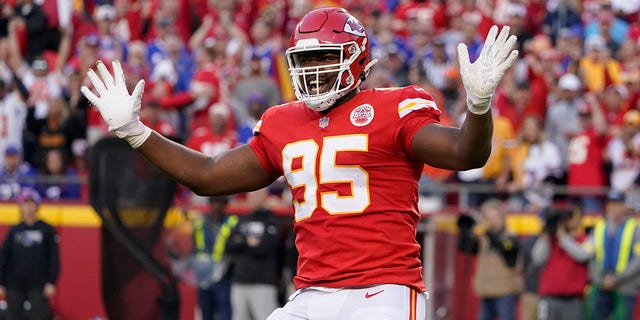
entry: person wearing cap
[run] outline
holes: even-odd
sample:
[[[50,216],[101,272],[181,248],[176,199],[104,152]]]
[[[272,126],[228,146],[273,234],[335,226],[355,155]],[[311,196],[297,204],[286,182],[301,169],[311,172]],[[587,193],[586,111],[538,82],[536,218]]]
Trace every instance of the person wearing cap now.
[[[561,154],[563,175],[566,175],[568,170],[569,144],[570,139],[582,131],[580,124],[579,117],[578,108],[586,103],[582,97],[582,82],[578,76],[574,74],[568,73],[560,77],[557,84],[556,98],[550,101],[545,120],[545,131],[548,137],[558,148]]]
[[[5,148],[3,159],[4,159],[3,164],[0,164],[0,200],[9,200],[16,199],[20,193],[21,188],[28,187],[32,187],[35,185],[34,181],[35,169],[27,162],[23,160],[21,150],[17,145],[11,144]]]
[[[597,34],[588,36],[584,42],[585,55],[579,60],[579,72],[582,76],[586,90],[593,92],[601,92],[605,90],[607,83],[621,83],[621,76],[620,78],[621,67],[620,62],[615,59],[611,54],[611,50],[607,46],[606,40],[601,36]]]
[[[588,240],[586,248],[595,254],[590,264],[590,278],[593,285],[591,291],[588,311],[593,319],[607,319],[612,316],[616,319],[632,319],[637,294],[640,287],[640,230],[637,219],[633,216],[633,212],[628,205],[625,192],[612,188],[607,195],[604,219],[600,220],[595,226]]]
[[[60,273],[59,256],[59,237],[53,227],[47,223],[39,219],[37,214],[41,199],[38,193],[34,189],[24,188],[18,199],[21,216],[21,222],[10,228],[4,240],[0,253],[0,295],[5,297],[8,305],[8,319],[23,319],[25,301],[30,301],[30,319],[37,320],[49,319],[50,309],[48,300],[53,297],[56,291],[56,282]]]
[[[568,164],[567,175],[567,185],[570,191],[570,199],[586,213],[601,212],[603,208],[602,190],[607,186],[609,180],[604,169],[603,151],[606,147],[609,137],[607,133],[608,127],[596,96],[592,93],[586,93],[584,102],[577,106],[580,130],[571,136],[568,145],[567,160]]]
[[[119,18],[114,6],[110,4],[102,4],[95,8],[93,17],[96,25],[96,35],[100,49],[100,58],[109,61],[116,59],[122,60],[126,55],[126,41],[119,36],[116,32],[116,24]]]

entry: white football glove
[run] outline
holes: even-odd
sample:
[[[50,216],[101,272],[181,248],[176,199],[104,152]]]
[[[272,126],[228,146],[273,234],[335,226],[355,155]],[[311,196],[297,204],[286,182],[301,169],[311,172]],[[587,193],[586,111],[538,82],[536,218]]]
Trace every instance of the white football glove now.
[[[467,94],[467,104],[470,111],[475,114],[484,114],[490,109],[491,99],[498,85],[506,71],[514,64],[518,55],[518,50],[512,50],[518,38],[514,35],[509,36],[510,26],[504,26],[498,35],[498,27],[495,25],[490,29],[479,57],[475,62],[471,63],[467,47],[464,43],[460,43],[457,47],[461,78]]]
[[[100,97],[96,96],[87,86],[81,86],[81,91],[84,95],[93,105],[97,107],[103,119],[108,125],[108,129],[120,138],[124,138],[132,147],[137,148],[144,143],[151,133],[151,129],[144,125],[140,120],[139,114],[141,106],[141,101],[144,89],[145,81],[142,79],[137,83],[131,96],[126,87],[124,74],[120,63],[117,59],[112,62],[114,76],[111,75],[102,61],[98,61],[96,64],[100,77],[91,69],[87,70],[87,75]]]

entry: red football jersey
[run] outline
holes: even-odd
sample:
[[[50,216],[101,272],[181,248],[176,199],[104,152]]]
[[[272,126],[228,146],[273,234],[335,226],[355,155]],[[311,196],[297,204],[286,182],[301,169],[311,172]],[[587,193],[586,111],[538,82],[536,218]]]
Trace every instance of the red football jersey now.
[[[209,156],[215,156],[235,147],[237,142],[237,137],[235,131],[231,130],[227,130],[222,134],[217,134],[215,133],[207,127],[201,127],[193,131],[193,135],[185,142],[185,145],[190,148],[201,152]]]
[[[568,170],[568,186],[573,187],[581,187],[585,186],[598,187],[604,187],[608,183],[607,178],[603,168],[603,151],[606,147],[607,141],[607,137],[603,135],[599,135],[592,126],[591,128],[574,137],[570,140],[568,158],[569,163]]]
[[[417,206],[418,196],[418,185],[423,163],[414,157],[411,148],[412,139],[416,132],[426,124],[439,121],[440,111],[429,94],[419,87],[412,86],[403,88],[365,90],[348,102],[325,113],[312,111],[301,102],[293,102],[267,109],[256,127],[250,144],[266,171],[275,176],[284,175],[291,189],[295,216],[296,246],[299,252],[298,273],[294,280],[296,288],[319,286],[335,288],[363,286],[389,283],[406,285],[421,291],[425,291],[420,258],[420,247],[416,240],[416,227],[420,217]]]

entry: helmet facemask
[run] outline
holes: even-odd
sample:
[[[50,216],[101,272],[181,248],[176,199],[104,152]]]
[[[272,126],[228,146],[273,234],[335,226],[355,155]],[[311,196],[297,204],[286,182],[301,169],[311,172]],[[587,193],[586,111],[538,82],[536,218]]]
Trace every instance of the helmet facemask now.
[[[351,67],[361,55],[362,51],[360,47],[354,42],[349,42],[341,44],[321,44],[315,39],[306,39],[298,42],[295,46],[288,49],[286,53],[289,69],[297,99],[306,103],[309,108],[316,111],[323,111],[334,105],[337,100],[358,86],[361,82],[360,75],[353,75]],[[327,51],[332,51],[339,55],[339,62],[334,64],[318,64],[314,66],[302,67],[300,63],[300,57],[303,55],[314,54],[321,54]],[[333,78],[333,84],[325,83]]]

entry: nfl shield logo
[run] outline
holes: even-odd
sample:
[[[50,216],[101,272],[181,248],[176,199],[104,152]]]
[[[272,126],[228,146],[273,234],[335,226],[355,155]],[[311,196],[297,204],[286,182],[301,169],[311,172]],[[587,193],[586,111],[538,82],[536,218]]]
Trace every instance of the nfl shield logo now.
[[[325,128],[329,125],[329,118],[327,117],[323,117],[319,119],[319,127],[324,129]]]

